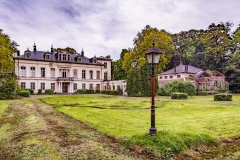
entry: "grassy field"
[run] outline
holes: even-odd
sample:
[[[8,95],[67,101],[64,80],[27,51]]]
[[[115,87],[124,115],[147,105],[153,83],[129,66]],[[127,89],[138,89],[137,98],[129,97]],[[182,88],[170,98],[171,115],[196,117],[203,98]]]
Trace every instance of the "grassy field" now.
[[[43,98],[44,102],[54,105],[56,109],[92,126],[97,129],[109,135],[124,139],[125,144],[132,146],[132,144],[149,147],[151,151],[159,151],[163,154],[179,153],[191,147],[197,147],[204,144],[217,143],[219,138],[231,137],[239,135],[240,129],[239,125],[240,123],[240,96],[234,96],[232,102],[217,102],[213,101],[213,96],[199,97],[191,97],[187,100],[172,100],[168,97],[156,97],[156,126],[158,130],[158,134],[155,136],[149,136],[148,132],[150,125],[150,98],[138,98],[109,96],[93,95],[89,96],[89,95],[84,96],[67,96]]]
[[[6,110],[9,104],[9,102],[5,102],[3,100],[0,104],[0,118],[2,114],[5,110]]]

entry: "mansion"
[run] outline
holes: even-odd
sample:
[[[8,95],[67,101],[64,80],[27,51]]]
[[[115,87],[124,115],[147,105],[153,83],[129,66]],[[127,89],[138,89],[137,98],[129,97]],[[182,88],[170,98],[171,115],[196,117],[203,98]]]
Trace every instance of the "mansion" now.
[[[190,65],[183,65],[181,62],[180,65],[173,68],[167,71],[160,74],[158,74],[158,81],[159,87],[161,87],[166,83],[175,80],[189,81],[193,83],[196,89],[204,90],[213,91],[220,89],[224,89],[228,90],[229,88],[229,84],[226,80],[225,82],[225,76],[221,73],[217,71],[205,71],[203,70]]]
[[[84,51],[82,49],[81,53],[75,53],[71,50],[63,49],[55,50],[52,46],[50,51],[38,51],[36,46],[34,43],[33,50],[34,51],[26,50],[23,55],[20,55],[19,52],[14,54],[15,69],[15,73],[19,79],[19,85],[23,88],[28,88],[33,89],[34,93],[38,93],[39,88],[43,91],[47,89],[53,89],[57,93],[75,93],[78,89],[99,90],[99,91],[112,89],[116,91],[119,86],[124,92],[126,85],[126,81],[111,81],[111,64],[112,60],[110,56],[102,57],[104,56],[98,57],[88,58],[84,55]]]

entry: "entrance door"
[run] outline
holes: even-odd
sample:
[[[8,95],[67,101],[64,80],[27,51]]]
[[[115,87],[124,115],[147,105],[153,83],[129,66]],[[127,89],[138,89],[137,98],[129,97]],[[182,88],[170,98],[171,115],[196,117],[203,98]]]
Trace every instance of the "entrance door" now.
[[[68,83],[62,83],[62,92],[64,93],[68,93]]]

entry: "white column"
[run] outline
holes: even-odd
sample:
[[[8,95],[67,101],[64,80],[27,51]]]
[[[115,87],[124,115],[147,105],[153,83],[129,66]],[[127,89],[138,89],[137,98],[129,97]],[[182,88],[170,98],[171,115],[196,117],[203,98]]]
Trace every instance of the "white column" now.
[[[62,93],[62,82],[60,82],[60,93]]]

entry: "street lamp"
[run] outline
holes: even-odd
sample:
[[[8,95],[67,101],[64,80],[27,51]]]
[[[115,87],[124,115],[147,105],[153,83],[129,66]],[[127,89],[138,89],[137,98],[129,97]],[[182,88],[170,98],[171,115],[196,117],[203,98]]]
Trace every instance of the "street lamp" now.
[[[155,43],[152,44],[153,46],[147,50],[146,54],[145,54],[147,58],[147,62],[152,65],[151,78],[151,82],[152,84],[151,89],[152,87],[151,100],[151,126],[149,130],[149,133],[150,135],[157,134],[157,130],[155,126],[155,106],[154,102],[155,90],[155,79],[154,64],[158,64],[160,59],[160,57],[162,53],[157,47],[154,47]]]

